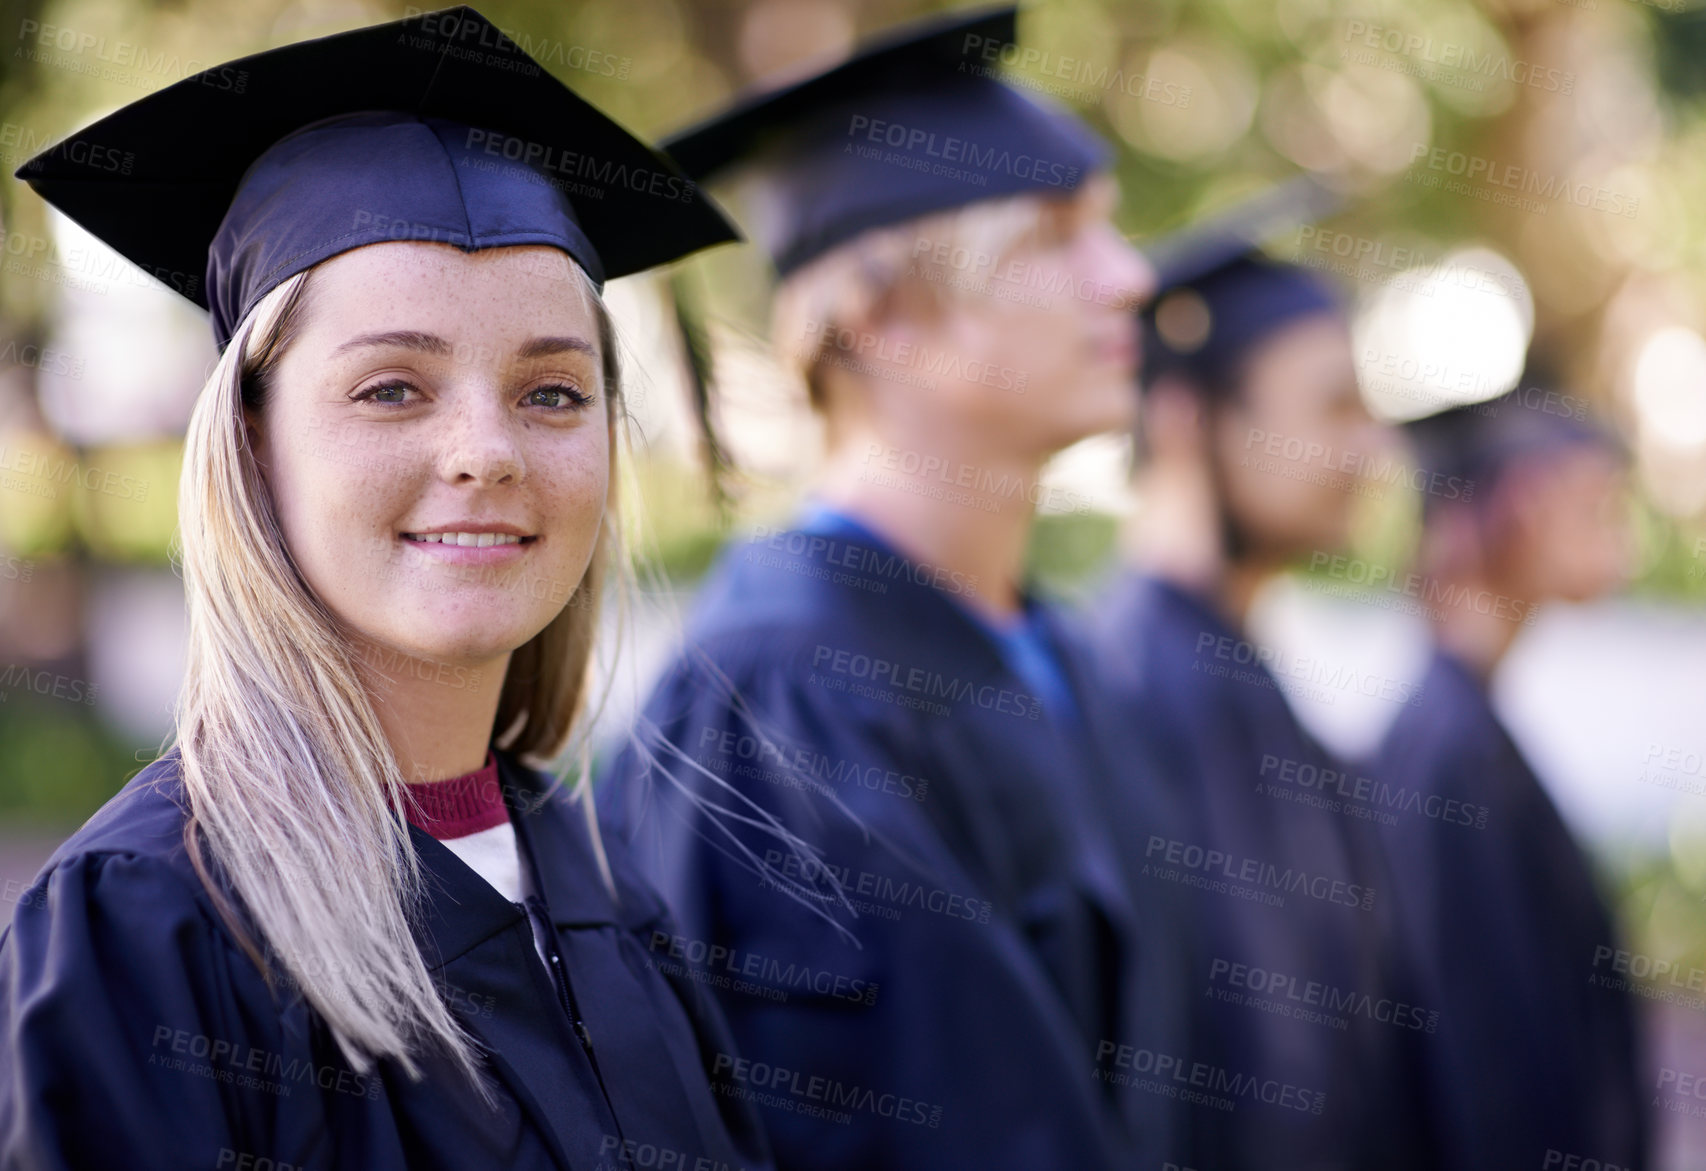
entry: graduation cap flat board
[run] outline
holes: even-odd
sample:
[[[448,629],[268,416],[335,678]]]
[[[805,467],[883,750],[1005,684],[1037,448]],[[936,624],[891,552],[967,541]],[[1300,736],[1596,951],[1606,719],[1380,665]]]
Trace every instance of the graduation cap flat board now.
[[[266,291],[323,259],[367,244],[397,240],[439,241],[468,250],[522,244],[559,246],[599,284],[740,237],[691,178],[564,86],[477,11],[463,6],[277,48],[213,67],[122,108],[25,163],[17,173],[48,202],[197,305],[210,309],[219,346]]]
[[[1033,100],[997,79],[1001,51],[1015,42],[1017,8],[1005,6],[919,21],[871,42],[848,60],[804,80],[752,92],[710,119],[665,140],[662,145],[694,179],[708,179],[741,167],[753,170],[765,209],[753,229],[783,276],[864,231],[996,197],[1021,193],[1067,194],[1110,159],[1108,146],[1078,119]]]

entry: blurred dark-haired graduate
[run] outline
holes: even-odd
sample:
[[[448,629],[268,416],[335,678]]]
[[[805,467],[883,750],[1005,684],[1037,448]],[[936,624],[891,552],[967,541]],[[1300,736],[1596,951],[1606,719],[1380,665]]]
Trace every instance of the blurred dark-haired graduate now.
[[[1147,312],[1137,503],[1124,545],[1130,560],[1086,613],[1085,641],[1099,652],[1103,688],[1098,702],[1125,731],[1137,760],[1155,757],[1183,812],[1171,832],[1156,832],[1146,796],[1119,831],[1135,901],[1160,888],[1187,891],[1196,928],[1182,1013],[1191,1019],[1182,1066],[1200,1072],[1192,1088],[1189,1161],[1196,1168],[1391,1168],[1425,1164],[1397,1033],[1426,1026],[1426,1012],[1399,992],[1399,958],[1377,841],[1354,813],[1309,799],[1313,789],[1298,779],[1337,775],[1344,768],[1299,725],[1284,692],[1298,677],[1279,649],[1259,644],[1245,628],[1253,597],[1268,579],[1305,555],[1345,545],[1359,480],[1314,452],[1377,453],[1392,447],[1360,398],[1347,317],[1336,291],[1311,270],[1266,260],[1251,244],[1262,219],[1310,216],[1321,189],[1291,185],[1154,248],[1161,288]],[[1147,765],[1128,774],[1122,792],[1141,795],[1154,772]]]
[[[1015,35],[1011,7],[909,28],[823,74],[752,98],[666,146],[695,178],[744,171],[751,229],[779,270],[772,341],[798,364],[830,442],[810,503],[787,529],[727,549],[701,589],[685,644],[645,707],[636,739],[604,777],[605,798],[681,915],[683,937],[657,941],[656,962],[688,967],[718,992],[741,1050],[732,1075],[760,1106],[781,1166],[826,1171],[878,1168],[1122,1168],[1161,1164],[1174,1102],[1116,1064],[1124,1039],[1138,1035],[1139,968],[1159,980],[1176,948],[1152,910],[1131,905],[1102,807],[1100,716],[1078,661],[1060,648],[1055,611],[1024,587],[1023,560],[1044,461],[1079,438],[1129,427],[1138,344],[1134,309],[1154,277],[1109,220],[1117,198],[1106,146],[1079,122],[994,80],[991,64]],[[1054,296],[1003,283],[1015,271],[1064,282]]]
[[[1623,453],[1617,438],[1548,380],[1529,375],[1505,395],[1405,424],[1421,468],[1474,486],[1472,492],[1425,497],[1423,528],[1415,570],[1426,583],[1436,643],[1418,706],[1401,711],[1367,771],[1389,787],[1466,815],[1406,820],[1385,828],[1411,947],[1441,1021],[1421,1048],[1445,1166],[1475,1171],[1578,1160],[1623,1168],[1645,1167],[1644,1108],[1636,1073],[1638,1044],[1631,1004],[1609,962],[1617,947],[1615,928],[1588,861],[1491,703],[1489,680],[1541,605],[1593,601],[1622,586],[1632,565]]]

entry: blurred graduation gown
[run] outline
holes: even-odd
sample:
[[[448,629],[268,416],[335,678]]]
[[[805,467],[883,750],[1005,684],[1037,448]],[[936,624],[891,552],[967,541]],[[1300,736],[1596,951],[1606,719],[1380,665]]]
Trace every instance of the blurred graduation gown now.
[[[1179,1010],[1190,1017],[1184,1063],[1205,1063],[1224,1086],[1295,1087],[1279,1101],[1200,1086],[1235,1106],[1191,1105],[1188,1148],[1174,1161],[1203,1171],[1252,1168],[1396,1168],[1427,1165],[1412,1113],[1413,1093],[1396,1053],[1399,1028],[1373,1017],[1405,1005],[1381,861],[1364,823],[1292,799],[1306,792],[1280,778],[1280,767],[1342,769],[1297,722],[1273,673],[1254,659],[1255,644],[1229,626],[1208,601],[1168,581],[1127,571],[1116,577],[1089,611],[1089,644],[1099,649],[1102,705],[1116,714],[1125,736],[1160,766],[1124,780],[1123,789],[1137,792],[1153,774],[1173,786],[1172,828],[1153,820],[1154,801],[1126,808],[1119,830],[1135,899],[1158,888],[1180,891],[1196,925],[1187,962],[1192,976]],[[1235,984],[1228,979],[1233,963],[1296,981],[1289,992]],[[1344,1029],[1302,1015],[1310,1011],[1349,1019]],[[1236,894],[1240,890],[1281,895],[1279,906]],[[1286,876],[1307,875],[1307,887],[1291,888]],[[1210,864],[1206,852],[1219,851],[1226,861]],[[1330,995],[1348,1010],[1322,1002]],[[1308,994],[1310,981],[1326,987]]]
[[[769,1165],[751,1108],[716,1091],[715,1055],[730,1049],[723,1021],[692,982],[670,977],[650,962],[649,940],[673,929],[659,900],[637,878],[617,842],[607,844],[620,899],[613,902],[600,876],[583,816],[541,774],[497,753],[519,847],[532,866],[592,1049],[584,1047],[535,947],[528,916],[431,836],[410,827],[428,882],[416,937],[454,1012],[487,1054],[498,1107],[484,1109],[463,1077],[437,1054],[422,1060],[427,1079],[414,1083],[390,1060],[360,1076],[343,1060],[324,1022],[287,989],[274,994],[230,935],[183,850],[184,801],[175,750],[145,769],[54,854],[0,938],[0,1029],[9,1058],[0,1065],[0,1167],[41,1171],[105,1166],[172,1171],[245,1165],[332,1169],[605,1168],[627,1166],[623,1151],[678,1152],[677,1166],[726,1169]]]
[[[1160,1166],[1172,1104],[1099,1078],[1098,1051],[1136,1034],[1141,996],[1172,1005],[1176,994],[1145,989],[1166,979],[1172,943],[1158,908],[1131,905],[1105,828],[1103,730],[1084,668],[1051,608],[1027,598],[1027,614],[1058,670],[1032,671],[1004,656],[1000,638],[959,599],[968,583],[907,560],[857,522],[823,511],[802,527],[727,549],[703,587],[685,644],[646,705],[640,735],[605,777],[602,797],[622,809],[638,857],[669,897],[693,949],[701,949],[757,1091],[770,1084],[771,1107],[761,1113],[781,1167],[834,1171],[869,1168],[1079,1168]],[[779,839],[753,829],[760,808],[818,853],[860,913],[852,919],[820,881],[798,899],[759,876],[736,842],[785,872],[817,878]],[[895,1114],[853,1105],[850,1122],[815,1114],[851,1088],[923,1104]],[[704,811],[710,801],[740,813],[746,825]],[[769,982],[786,1000],[753,986]]]
[[[1421,705],[1403,710],[1381,744],[1372,772],[1393,788],[1457,802],[1469,817],[1403,821],[1385,829],[1413,958],[1428,983],[1427,997],[1440,1013],[1439,1029],[1420,1049],[1442,1148],[1441,1166],[1472,1171],[1542,1165],[1549,1150],[1629,1169],[1645,1166],[1634,1013],[1608,963],[1595,963],[1596,949],[1617,946],[1613,924],[1588,863],[1532,769],[1497,717],[1483,684],[1455,656],[1436,650],[1423,686]]]

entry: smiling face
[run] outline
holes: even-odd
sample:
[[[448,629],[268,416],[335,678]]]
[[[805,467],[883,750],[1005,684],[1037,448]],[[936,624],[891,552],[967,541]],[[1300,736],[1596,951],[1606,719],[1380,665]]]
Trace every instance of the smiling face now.
[[[280,361],[261,409],[249,415],[255,450],[292,558],[311,590],[355,638],[386,652],[449,664],[489,664],[528,642],[562,610],[587,569],[603,517],[610,474],[613,418],[605,384],[599,308],[584,276],[563,253],[545,247],[508,247],[466,253],[447,245],[403,242],[365,246],[330,259],[314,269],[300,331]]]

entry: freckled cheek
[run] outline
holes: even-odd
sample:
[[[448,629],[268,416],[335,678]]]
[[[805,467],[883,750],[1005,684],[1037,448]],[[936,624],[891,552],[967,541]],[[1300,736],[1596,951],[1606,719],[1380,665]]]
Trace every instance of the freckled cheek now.
[[[606,503],[608,486],[608,451],[599,445],[588,443],[584,449],[550,453],[529,465],[538,477],[536,504],[547,532],[561,537],[591,539],[590,534],[595,533]]]
[[[325,572],[337,574],[355,563],[391,556],[395,526],[406,516],[424,478],[414,461],[402,457],[399,452],[372,445],[330,446],[309,453],[293,467],[288,499],[280,506],[291,545],[313,551],[308,554]]]

